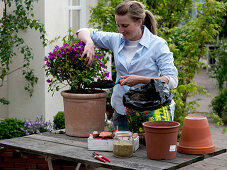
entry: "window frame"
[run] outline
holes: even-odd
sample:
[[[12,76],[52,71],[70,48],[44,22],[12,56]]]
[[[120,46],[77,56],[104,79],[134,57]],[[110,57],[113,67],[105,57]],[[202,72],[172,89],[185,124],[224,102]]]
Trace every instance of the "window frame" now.
[[[68,0],[69,8],[69,28],[72,28],[73,24],[73,11],[79,11],[80,19],[78,27],[79,29],[82,28],[86,27],[86,18],[87,18],[86,13],[86,0],[79,0],[79,5],[77,6],[73,6],[72,4],[72,0]],[[81,19],[83,18],[85,18],[85,19]]]

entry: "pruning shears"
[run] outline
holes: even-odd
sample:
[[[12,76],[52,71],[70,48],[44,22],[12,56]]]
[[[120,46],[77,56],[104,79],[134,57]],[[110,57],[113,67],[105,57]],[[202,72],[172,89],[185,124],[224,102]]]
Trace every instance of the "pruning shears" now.
[[[111,162],[110,159],[109,159],[106,157],[96,153],[97,152],[93,152],[93,154],[94,158],[99,160],[100,161],[105,163],[106,161]]]

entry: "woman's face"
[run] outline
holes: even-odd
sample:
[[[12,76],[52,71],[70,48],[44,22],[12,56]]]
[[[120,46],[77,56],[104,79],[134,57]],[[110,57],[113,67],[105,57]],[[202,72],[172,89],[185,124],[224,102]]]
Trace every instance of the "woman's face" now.
[[[118,32],[122,34],[124,39],[126,40],[134,41],[139,40],[142,36],[142,32],[141,27],[142,23],[142,19],[139,20],[135,22],[134,22],[127,14],[123,16],[117,15],[115,15],[115,20],[118,27]]]

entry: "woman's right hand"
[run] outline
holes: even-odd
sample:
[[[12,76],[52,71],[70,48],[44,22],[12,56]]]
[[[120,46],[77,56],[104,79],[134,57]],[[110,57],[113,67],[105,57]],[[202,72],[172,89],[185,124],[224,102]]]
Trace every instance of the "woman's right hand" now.
[[[86,62],[87,67],[91,66],[94,60],[95,52],[94,47],[94,43],[91,38],[90,34],[89,29],[85,29],[87,28],[83,29],[82,29],[77,32],[76,33],[77,37],[85,43],[84,52],[82,53],[82,57],[86,57]]]
[[[82,57],[85,57],[86,55],[86,60],[87,66],[86,64],[87,67],[91,66],[94,60],[95,52],[94,47],[94,43],[91,41],[90,41],[86,43],[83,54],[82,53]]]

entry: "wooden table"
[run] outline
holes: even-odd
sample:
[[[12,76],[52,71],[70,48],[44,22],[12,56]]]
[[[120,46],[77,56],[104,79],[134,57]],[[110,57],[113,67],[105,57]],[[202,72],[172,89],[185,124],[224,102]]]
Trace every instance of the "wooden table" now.
[[[51,159],[60,159],[79,163],[77,168],[77,170],[81,163],[90,165],[96,167],[104,167],[114,169],[134,169],[147,170],[170,169],[176,169],[204,159],[210,157],[226,152],[226,149],[222,149],[216,148],[216,151],[214,153],[206,155],[188,155],[177,153],[177,157],[172,160],[152,160],[147,158],[145,145],[141,144],[140,148],[134,153],[132,157],[128,158],[121,159],[114,156],[112,152],[107,152],[95,151],[107,157],[111,160],[110,164],[109,162],[103,163],[95,159],[94,159],[92,155],[93,151],[88,151],[87,146],[87,138],[81,138],[71,137],[64,134],[59,134],[51,133],[47,132],[47,133],[40,134],[27,136],[11,139],[0,140],[0,146],[13,148],[22,150],[23,151],[46,156],[48,161],[49,169],[52,169]]]

